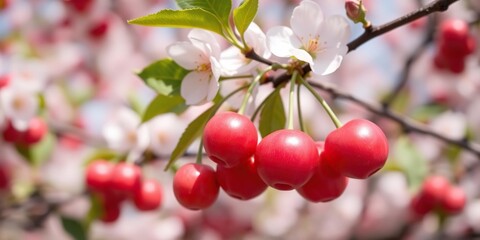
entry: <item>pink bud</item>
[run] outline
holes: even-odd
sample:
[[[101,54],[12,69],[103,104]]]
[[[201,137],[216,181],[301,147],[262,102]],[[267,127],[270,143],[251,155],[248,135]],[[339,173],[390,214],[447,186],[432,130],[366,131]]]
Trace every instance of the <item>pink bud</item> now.
[[[354,22],[357,23],[362,22],[365,26],[367,22],[365,19],[365,16],[366,10],[361,0],[346,0],[345,3],[345,7],[347,16]]]

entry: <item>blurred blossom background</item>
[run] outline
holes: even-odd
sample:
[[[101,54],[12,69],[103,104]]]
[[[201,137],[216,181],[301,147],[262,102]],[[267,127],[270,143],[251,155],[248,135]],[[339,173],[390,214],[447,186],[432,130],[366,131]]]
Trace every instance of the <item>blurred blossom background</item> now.
[[[321,93],[332,105],[342,121],[360,117],[374,120],[389,137],[390,155],[385,168],[368,180],[351,180],[342,196],[328,203],[309,203],[295,191],[279,191],[270,188],[257,198],[247,201],[234,200],[222,191],[213,207],[200,211],[190,211],[180,206],[172,192],[173,173],[162,170],[186,126],[211,105],[195,106],[180,114],[167,114],[156,117],[138,127],[141,122],[141,114],[156,95],[136,74],[153,61],[168,57],[165,48],[176,41],[187,41],[188,29],[154,28],[126,24],[128,20],[167,8],[177,9],[175,2],[168,0],[0,0],[0,130],[13,123],[17,129],[25,129],[30,119],[41,116],[48,126],[47,140],[28,157],[13,144],[0,138],[0,239],[74,239],[67,231],[68,220],[82,222],[88,215],[91,203],[85,189],[84,170],[89,161],[117,152],[132,160],[138,159],[147,150],[154,156],[141,166],[144,177],[158,180],[164,188],[163,204],[157,211],[139,212],[129,201],[123,204],[120,219],[114,223],[92,222],[87,233],[88,239],[381,239],[389,238],[430,239],[441,236],[453,239],[480,234],[480,178],[479,157],[454,145],[450,145],[429,136],[404,131],[400,126],[381,116],[375,115],[356,104]],[[418,50],[428,30],[428,18],[422,18],[370,41],[347,55],[342,65],[334,74],[316,79],[327,85],[335,86],[367,103],[377,104],[387,95],[399,80],[408,58],[415,52],[419,53],[409,71],[409,81],[391,107],[393,111],[427,125],[433,131],[452,138],[480,142],[480,83],[479,50],[467,57],[464,71],[458,75],[434,68],[435,39]],[[434,174],[443,175],[466,192],[467,203],[462,213],[444,218],[432,213],[420,219],[413,219],[410,209],[411,202],[426,177]],[[392,1],[364,0],[369,20],[376,26],[406,14],[429,2],[418,0]],[[259,11],[254,21],[265,31],[274,26],[289,25],[292,10],[301,1],[287,0],[259,0]],[[302,97],[302,110],[309,134],[316,140],[323,140],[335,127],[313,97],[305,91]],[[436,22],[454,18],[477,23],[470,25],[470,32],[480,45],[479,5],[477,0],[460,0],[443,13],[432,15]],[[325,13],[345,15],[344,2],[337,0],[316,0]],[[195,142],[177,165],[194,161],[199,142]],[[258,89],[256,102],[261,102],[272,88],[264,84]],[[361,25],[350,22],[353,39],[363,32]],[[238,100],[227,103],[224,109],[239,107]],[[225,84],[221,91],[231,91],[232,87]],[[10,79],[8,85],[1,85],[5,78]],[[286,98],[288,91],[283,89],[282,93]],[[225,41],[221,49],[229,47]],[[236,7],[242,1],[234,0]]]

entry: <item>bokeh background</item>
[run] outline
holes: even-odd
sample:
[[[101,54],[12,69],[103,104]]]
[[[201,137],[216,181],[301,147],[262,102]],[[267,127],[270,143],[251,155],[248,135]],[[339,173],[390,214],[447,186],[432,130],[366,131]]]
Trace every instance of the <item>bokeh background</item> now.
[[[160,210],[146,213],[137,211],[128,201],[123,205],[120,220],[109,224],[94,220],[88,232],[89,239],[373,239],[395,238],[424,239],[446,236],[453,238],[480,234],[480,178],[479,157],[471,152],[415,132],[406,132],[397,124],[384,117],[374,114],[351,101],[333,98],[328,93],[320,92],[332,105],[342,121],[360,117],[374,120],[386,132],[390,142],[390,157],[384,169],[368,180],[351,180],[342,197],[327,203],[309,203],[294,191],[285,192],[269,189],[262,195],[250,201],[241,201],[231,198],[222,192],[214,205],[205,211],[189,211],[178,204],[171,189],[173,173],[162,171],[185,126],[210,105],[192,107],[180,115],[166,114],[150,120],[144,133],[137,132],[140,114],[156,95],[136,74],[153,61],[168,57],[164,48],[177,41],[185,41],[189,30],[135,26],[127,24],[127,20],[168,8],[177,8],[174,1],[160,0],[2,0],[0,12],[0,75],[20,74],[27,85],[35,86],[35,90],[29,93],[40,96],[41,102],[37,112],[49,124],[48,147],[29,160],[11,144],[0,140],[0,155],[2,187],[0,194],[0,239],[74,239],[63,229],[62,216],[81,221],[88,215],[90,204],[89,196],[85,194],[84,175],[85,163],[93,159],[108,156],[114,152],[127,153],[134,148],[142,134],[148,135],[147,147],[155,156],[142,166],[144,176],[160,180],[164,190],[164,200]],[[339,70],[334,74],[314,80],[339,88],[366,103],[377,104],[390,93],[405,71],[409,73],[408,81],[391,107],[393,111],[426,125],[431,130],[452,138],[480,142],[480,84],[479,51],[467,57],[465,70],[458,75],[435,68],[432,63],[436,49],[435,38],[420,47],[431,24],[454,18],[469,21],[472,34],[480,44],[479,5],[477,0],[460,0],[443,13],[420,19],[370,41],[348,54]],[[409,208],[411,200],[426,177],[435,173],[445,176],[465,191],[468,201],[463,212],[439,222],[438,214],[429,214],[423,218],[412,220]],[[414,10],[429,1],[404,0],[400,1],[365,0],[368,18],[375,25],[385,23]],[[292,9],[299,1],[260,0],[260,6],[255,22],[266,32],[271,26],[288,25]],[[302,108],[309,134],[316,140],[323,140],[335,127],[312,96],[303,91]],[[344,2],[337,0],[318,1],[325,13],[345,15]],[[351,23],[353,39],[363,32],[362,26]],[[259,89],[259,102],[272,88],[266,85]],[[0,129],[7,125],[5,113],[0,110]],[[406,70],[406,61],[417,52],[413,65]],[[131,132],[138,135],[132,142],[123,137]],[[199,144],[195,142],[189,152],[194,155]],[[196,159],[186,156],[177,165]]]

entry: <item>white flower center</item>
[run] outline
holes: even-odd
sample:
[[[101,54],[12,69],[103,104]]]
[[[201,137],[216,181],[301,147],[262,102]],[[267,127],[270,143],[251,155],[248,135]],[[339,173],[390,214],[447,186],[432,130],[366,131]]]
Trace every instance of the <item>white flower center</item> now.
[[[211,64],[207,63],[209,64],[206,63],[204,64],[199,65],[196,69],[198,71],[211,71]]]
[[[310,38],[306,47],[306,51],[310,53],[311,54],[313,54],[317,52],[319,46],[319,42],[318,38],[312,38],[311,40]]]
[[[20,97],[15,97],[13,100],[12,105],[15,110],[20,111],[26,107],[26,103],[24,99]]]

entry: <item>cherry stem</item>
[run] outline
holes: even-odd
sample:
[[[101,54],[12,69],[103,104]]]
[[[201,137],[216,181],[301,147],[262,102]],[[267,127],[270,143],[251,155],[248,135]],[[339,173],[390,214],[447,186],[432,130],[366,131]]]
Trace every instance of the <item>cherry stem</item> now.
[[[341,121],[339,120],[333,111],[328,104],[318,93],[311,85],[300,76],[301,77],[299,77],[302,83],[314,96],[317,100],[322,106],[329,116],[332,121],[336,127],[336,128],[340,128],[342,125]]]
[[[202,164],[203,154],[203,138],[200,138],[199,148],[198,149],[196,159],[196,163],[198,164]]]
[[[297,107],[298,115],[300,130],[304,132],[305,132],[305,130],[303,118],[301,108],[301,95],[300,91],[301,87],[301,84],[298,84],[297,87]]]
[[[243,99],[240,109],[238,110],[238,114],[244,115],[246,108],[248,104],[248,101],[253,92],[253,91],[265,74],[273,68],[272,66],[268,66],[267,68],[263,70],[260,74],[256,76],[250,85]]]
[[[236,75],[234,76],[221,76],[219,80],[220,81],[232,80],[246,78],[251,78],[254,76],[252,75]]]
[[[296,80],[298,75],[298,71],[294,71],[291,78],[290,84],[289,97],[288,114],[287,125],[287,129],[293,130],[294,129],[293,120],[294,110],[293,112],[294,106],[294,99]]]

